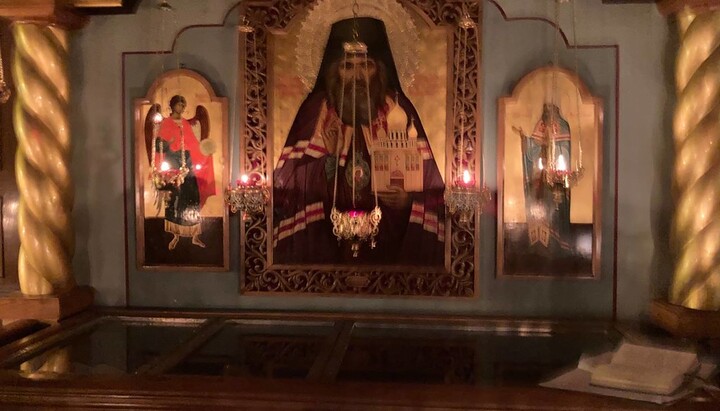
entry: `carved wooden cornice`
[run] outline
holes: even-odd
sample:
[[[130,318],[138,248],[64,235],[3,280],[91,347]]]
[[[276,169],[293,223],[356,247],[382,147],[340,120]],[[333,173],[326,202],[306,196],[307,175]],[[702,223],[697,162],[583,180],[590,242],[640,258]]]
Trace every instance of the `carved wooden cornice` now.
[[[107,14],[130,13],[134,12],[140,0],[5,0],[0,2],[0,17],[15,21],[36,21],[59,25],[68,29],[75,29],[80,28],[86,24],[88,20],[87,15],[96,14]]]
[[[83,27],[88,21],[87,17],[77,13],[73,6],[73,2],[66,0],[10,0],[0,3],[0,17],[15,21],[34,21],[57,25],[67,29],[77,29]]]
[[[72,0],[73,6],[78,8],[87,7],[93,8],[98,7],[104,8],[111,7],[121,7],[123,4],[123,0]]]
[[[657,0],[657,7],[660,13],[666,16],[672,15],[687,7],[688,7],[700,12],[720,8],[720,0]]]

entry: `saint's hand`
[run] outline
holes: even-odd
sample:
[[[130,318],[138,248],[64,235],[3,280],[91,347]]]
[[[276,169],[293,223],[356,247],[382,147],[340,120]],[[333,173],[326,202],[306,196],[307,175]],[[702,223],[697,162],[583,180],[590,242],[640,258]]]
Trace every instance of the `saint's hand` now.
[[[378,197],[380,201],[386,206],[390,208],[395,210],[399,210],[404,209],[408,207],[410,202],[410,197],[408,193],[403,189],[399,187],[395,186],[387,186],[387,191],[378,191]]]

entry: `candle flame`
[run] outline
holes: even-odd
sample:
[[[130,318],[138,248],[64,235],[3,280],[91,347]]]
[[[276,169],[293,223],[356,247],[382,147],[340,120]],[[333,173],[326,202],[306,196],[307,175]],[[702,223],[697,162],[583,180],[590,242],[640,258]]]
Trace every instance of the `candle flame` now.
[[[468,184],[470,183],[471,179],[470,173],[468,170],[464,170],[463,172],[462,179],[463,183],[467,185]]]
[[[158,123],[162,122],[163,118],[162,114],[160,112],[156,112],[153,117],[153,121],[154,123]]]
[[[538,161],[538,168],[539,170],[543,170],[544,168],[542,158],[539,158]]]
[[[245,185],[246,184],[249,182],[249,176],[246,174],[242,174],[240,178],[240,180],[241,184]]]
[[[563,155],[561,154],[560,154],[557,159],[557,169],[560,171],[567,171],[567,164]]]
[[[161,171],[166,171],[170,170],[170,164],[168,162],[164,161],[161,164],[161,168],[160,166]]]

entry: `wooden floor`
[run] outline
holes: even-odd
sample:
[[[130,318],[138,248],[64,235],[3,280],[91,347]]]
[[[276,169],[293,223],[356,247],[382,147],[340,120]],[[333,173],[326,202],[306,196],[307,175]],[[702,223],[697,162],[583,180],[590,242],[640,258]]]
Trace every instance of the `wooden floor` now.
[[[647,409],[720,410],[720,400],[703,391],[668,408],[646,403],[538,387],[538,383],[575,367],[580,354],[606,352],[624,339],[642,343],[691,344],[671,339],[656,330],[598,322],[525,320],[493,318],[274,313],[186,312],[107,310],[84,313],[38,331],[36,323],[32,334],[0,347],[0,409],[159,409],[406,410],[508,409],[513,410],[624,410]],[[708,350],[708,346],[695,344],[697,349]]]

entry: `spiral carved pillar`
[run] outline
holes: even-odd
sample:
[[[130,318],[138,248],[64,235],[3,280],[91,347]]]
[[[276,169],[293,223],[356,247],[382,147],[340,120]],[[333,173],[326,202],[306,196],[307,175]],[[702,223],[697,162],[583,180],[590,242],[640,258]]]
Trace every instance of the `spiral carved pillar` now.
[[[12,28],[16,47],[12,68],[17,94],[13,116],[18,145],[16,157],[16,175],[19,192],[18,220],[20,243],[18,274],[21,292],[26,295],[42,295],[53,294],[73,288],[75,284],[71,267],[74,244],[74,235],[71,217],[73,204],[73,186],[69,168],[70,154],[70,140],[68,113],[69,84],[67,69],[68,44],[66,31],[59,28],[31,23],[15,23]]]
[[[15,45],[11,65],[13,76],[15,103],[13,110],[13,125],[17,143],[15,171],[19,195],[17,220],[20,248],[18,259],[18,276],[20,291],[0,295],[0,320],[7,321],[26,319],[55,322],[88,308],[94,302],[94,290],[88,286],[77,286],[72,272],[71,263],[74,251],[74,228],[71,220],[74,192],[69,164],[71,160],[71,138],[68,112],[70,89],[68,73],[68,30],[81,29],[89,20],[78,12],[72,0],[0,0],[0,17],[12,21],[13,38]]]
[[[669,301],[674,304],[688,308],[704,310],[720,310],[720,10],[698,12],[686,7],[677,14],[681,42],[676,62],[677,101],[673,122],[673,129],[676,152],[674,175],[677,202],[673,223],[671,240],[676,253],[676,263]]]

